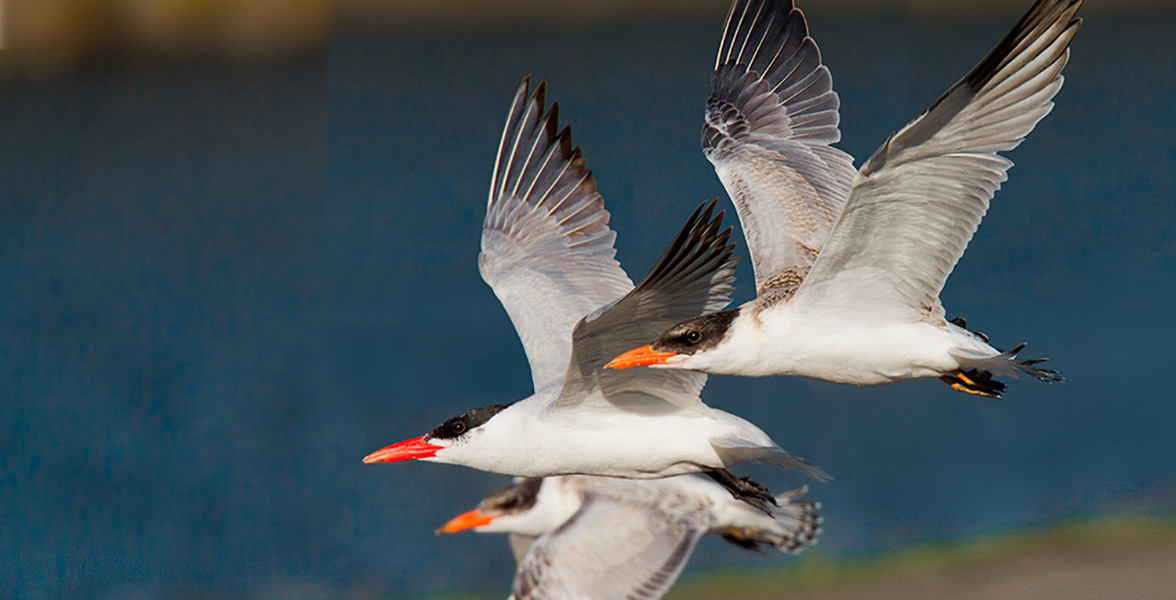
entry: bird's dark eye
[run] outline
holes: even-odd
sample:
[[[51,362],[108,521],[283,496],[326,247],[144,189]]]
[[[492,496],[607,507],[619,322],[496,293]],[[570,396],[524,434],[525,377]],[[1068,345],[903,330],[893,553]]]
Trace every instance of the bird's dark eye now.
[[[462,434],[466,429],[465,423],[461,421],[456,421],[458,422],[453,423],[451,428],[454,434]]]
[[[699,331],[690,331],[685,336],[686,340],[691,344],[696,344],[700,341],[702,336]]]

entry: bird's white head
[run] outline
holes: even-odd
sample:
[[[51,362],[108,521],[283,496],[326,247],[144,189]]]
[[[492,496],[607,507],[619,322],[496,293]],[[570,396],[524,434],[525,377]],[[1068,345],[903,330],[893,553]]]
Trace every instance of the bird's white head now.
[[[568,520],[579,507],[578,497],[564,493],[558,484],[561,478],[527,478],[503,487],[486,497],[475,509],[454,518],[441,528],[437,533],[453,533],[470,530],[480,533],[509,533],[536,537],[552,531]]]
[[[500,404],[477,408],[447,420],[439,426],[423,436],[407,440],[388,446],[370,454],[363,459],[363,463],[396,462],[411,460],[418,460],[451,464],[468,464],[468,455],[478,453],[479,442],[484,436],[493,419],[512,404]]]
[[[669,329],[649,345],[634,349],[618,356],[608,363],[604,368],[621,369],[642,366],[662,368],[695,370],[718,374],[729,373],[739,357],[740,347],[733,340],[740,309],[736,308],[696,317],[683,322]]]

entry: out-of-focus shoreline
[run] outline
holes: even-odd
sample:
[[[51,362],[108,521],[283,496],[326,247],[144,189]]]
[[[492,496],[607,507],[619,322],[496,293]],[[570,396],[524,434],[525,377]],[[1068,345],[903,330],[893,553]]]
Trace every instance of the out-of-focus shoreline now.
[[[767,599],[818,600],[869,598],[877,600],[943,600],[1026,600],[1062,596],[1071,600],[1137,600],[1169,598],[1176,584],[1176,515],[1080,520],[1040,530],[985,535],[950,541],[922,542],[858,557],[828,556],[817,551],[801,556],[790,569],[731,569],[685,575],[665,598],[672,600]],[[434,596],[428,600],[481,600],[500,597],[504,593]]]
[[[326,49],[333,33],[356,27],[394,32],[444,31],[448,30],[489,32],[539,26],[546,29],[571,31],[639,23],[653,27],[673,23],[715,23],[721,20],[729,4],[723,0],[605,0],[587,3],[568,3],[555,0],[428,0],[194,0],[8,0],[0,9],[0,74],[24,71],[51,73],[74,69],[111,56],[217,56],[250,60],[264,60],[292,53]],[[964,18],[1005,19],[1022,13],[1030,0],[802,0],[796,3],[815,19],[866,19],[882,15],[899,17],[915,21]],[[1122,0],[1112,3],[1091,2],[1082,11],[1087,18],[1102,15],[1175,14],[1176,5],[1168,0]]]
[[[490,3],[473,0],[433,0],[426,2],[410,0],[377,1],[373,0],[339,0],[334,6],[343,23],[354,21],[416,25],[438,25],[461,23],[488,25],[531,20],[538,20],[571,26],[638,19],[660,18],[681,21],[713,21],[714,15],[724,16],[730,4],[722,0],[644,0],[638,3],[627,0],[605,0],[589,3],[567,3],[554,0],[506,0]],[[993,17],[1022,14],[1033,0],[796,0],[795,4],[812,17],[864,18],[875,15],[899,15],[915,19],[930,18]],[[1155,11],[1172,12],[1175,7],[1167,0],[1124,0],[1111,3],[1087,2],[1082,14],[1130,14]]]

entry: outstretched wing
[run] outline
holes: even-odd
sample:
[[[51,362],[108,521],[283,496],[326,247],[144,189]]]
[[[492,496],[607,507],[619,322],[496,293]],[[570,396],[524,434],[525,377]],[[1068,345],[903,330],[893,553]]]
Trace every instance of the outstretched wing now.
[[[892,135],[861,169],[846,206],[812,270],[794,298],[795,303],[808,302],[828,311],[845,310],[859,313],[866,305],[875,313],[882,309],[897,317],[943,321],[943,310],[937,298],[947,278],[971,239],[1012,162],[998,153],[1015,148],[1053,107],[1052,99],[1062,85],[1069,44],[1082,22],[1074,16],[1083,0],[1039,0],[987,57],[916,120]]]
[[[573,356],[557,406],[564,407],[601,399],[625,408],[638,409],[645,405],[665,401],[678,406],[700,407],[698,395],[707,381],[704,373],[681,370],[646,369],[604,370],[603,366],[618,354],[655,338],[664,330],[684,320],[723,308],[730,302],[737,260],[733,255],[734,246],[729,243],[731,228],[721,231],[723,212],[713,216],[714,200],[697,208],[642,282],[624,297],[588,316],[577,324],[573,336]]]
[[[855,175],[851,156],[830,146],[839,140],[839,97],[833,90],[829,70],[821,62],[819,50],[809,34],[803,13],[788,0],[735,0],[729,12],[712,79],[702,137],[704,151],[734,203],[747,240],[758,288],[761,294],[775,287],[796,285],[814,261],[845,202]]]
[[[579,147],[572,148],[570,128],[558,129],[558,104],[545,112],[545,82],[529,95],[529,77],[522,81],[511,107],[502,136],[491,183],[488,206],[481,239],[480,272],[507,311],[521,339],[532,370],[535,391],[561,382],[571,354],[571,335],[577,320],[631,290],[632,283],[615,258],[615,234],[608,226],[609,216]]]
[[[661,598],[676,580],[706,529],[689,515],[674,514],[660,510],[656,506],[626,502],[616,497],[585,492],[581,508],[563,525],[538,539],[520,563],[513,585],[512,598],[523,600],[582,598],[649,599]]]

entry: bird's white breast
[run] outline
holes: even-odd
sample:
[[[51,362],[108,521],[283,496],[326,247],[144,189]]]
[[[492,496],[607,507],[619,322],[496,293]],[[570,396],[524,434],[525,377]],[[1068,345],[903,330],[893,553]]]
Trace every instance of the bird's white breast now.
[[[744,348],[749,356],[742,357],[746,367],[740,374],[763,375],[794,375],[856,385],[877,385],[933,376],[959,368],[959,363],[952,353],[967,337],[954,327],[941,327],[926,321],[898,321],[879,318],[873,321],[867,313],[857,320],[796,307],[789,303],[782,303],[755,314],[749,314],[746,322],[734,324],[731,343]]]

